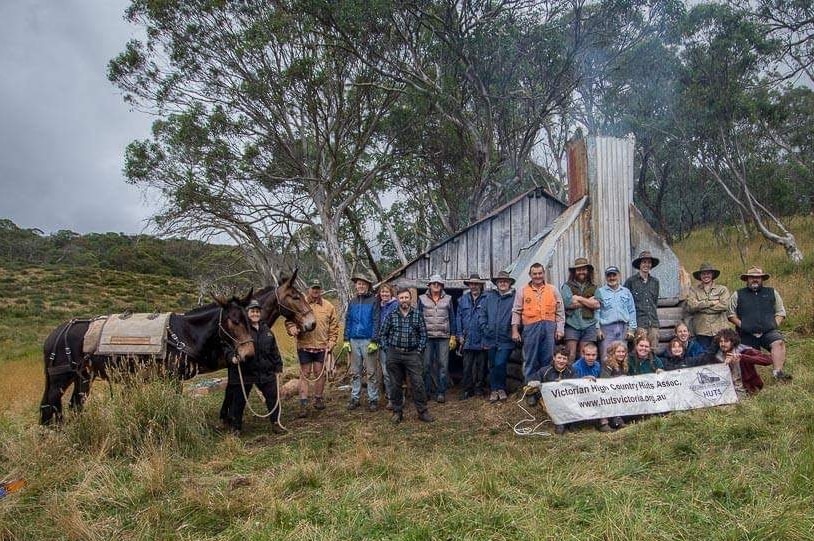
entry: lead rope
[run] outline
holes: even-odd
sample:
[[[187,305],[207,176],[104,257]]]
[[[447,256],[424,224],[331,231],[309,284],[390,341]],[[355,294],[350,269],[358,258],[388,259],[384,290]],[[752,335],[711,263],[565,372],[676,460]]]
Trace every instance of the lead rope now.
[[[512,428],[516,436],[551,436],[550,432],[538,429],[545,424],[551,422],[548,419],[538,422],[535,416],[522,405],[526,396],[532,392],[536,393],[538,390],[528,386],[525,386],[521,397],[517,402],[518,407],[528,416],[513,425],[509,424]],[[520,426],[527,423],[538,423],[533,426]]]
[[[275,423],[282,429],[286,431],[289,430],[280,423],[281,413],[280,390],[279,377],[277,373],[275,373],[275,381],[277,389],[277,393],[275,406],[269,409],[269,412],[265,414],[259,414],[253,409],[249,401],[249,397],[247,395],[240,365],[242,364],[237,362],[237,366],[241,390],[249,410],[254,416],[262,419],[271,416],[275,410],[278,410],[278,415]]]

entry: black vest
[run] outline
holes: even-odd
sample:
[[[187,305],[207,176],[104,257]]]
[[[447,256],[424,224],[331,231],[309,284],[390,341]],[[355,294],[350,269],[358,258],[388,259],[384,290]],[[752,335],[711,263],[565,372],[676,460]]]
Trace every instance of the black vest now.
[[[750,334],[759,333],[765,333],[777,328],[775,317],[775,296],[774,289],[769,287],[762,287],[756,291],[752,291],[747,287],[737,291],[737,315],[741,320],[741,330]]]

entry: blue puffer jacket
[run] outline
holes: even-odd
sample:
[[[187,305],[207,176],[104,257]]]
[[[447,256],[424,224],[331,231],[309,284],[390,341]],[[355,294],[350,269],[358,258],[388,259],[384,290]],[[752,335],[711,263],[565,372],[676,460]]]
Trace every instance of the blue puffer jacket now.
[[[484,338],[481,328],[480,315],[484,308],[486,295],[482,294],[474,301],[470,292],[466,292],[460,297],[457,312],[457,329],[463,341],[463,349],[468,350],[480,350],[484,348]]]
[[[363,295],[358,295],[353,298],[349,302],[345,319],[344,338],[344,342],[353,339],[367,339],[377,342],[380,325],[380,304],[378,298],[371,293]]]
[[[483,345],[490,348],[505,349],[514,349],[515,345],[511,336],[511,317],[515,294],[515,289],[510,289],[507,293],[502,294],[496,290],[492,290],[487,293],[484,302],[484,307],[480,312],[480,324],[483,337]]]

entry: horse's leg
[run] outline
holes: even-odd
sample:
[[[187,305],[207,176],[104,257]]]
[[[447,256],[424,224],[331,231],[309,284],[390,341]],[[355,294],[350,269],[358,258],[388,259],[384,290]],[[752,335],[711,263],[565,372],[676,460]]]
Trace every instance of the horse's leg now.
[[[87,371],[83,370],[80,373],[76,374],[73,384],[73,391],[70,402],[70,409],[77,412],[81,411],[89,393],[91,380],[90,375]]]
[[[48,377],[47,384],[41,407],[41,424],[48,424],[52,422],[61,423],[63,418],[62,401],[62,397],[67,388],[71,383],[73,376],[71,373],[66,373]]]

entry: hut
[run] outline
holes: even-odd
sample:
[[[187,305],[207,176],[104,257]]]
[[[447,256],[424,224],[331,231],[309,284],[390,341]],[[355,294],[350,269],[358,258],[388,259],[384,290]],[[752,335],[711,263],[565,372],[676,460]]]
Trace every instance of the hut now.
[[[401,286],[424,290],[430,275],[439,274],[446,279],[446,289],[455,295],[464,289],[462,280],[474,271],[484,277],[494,276],[499,270],[506,270],[520,283],[527,280],[530,263],[541,262],[546,268],[547,281],[558,286],[567,280],[569,266],[577,257],[586,256],[598,270],[614,264],[620,268],[622,281],[635,271],[631,265],[632,259],[643,250],[649,250],[661,262],[652,272],[660,281],[659,312],[662,342],[671,339],[673,326],[682,318],[683,310],[681,303],[689,286],[689,276],[681,267],[676,255],[662,238],[651,228],[633,202],[634,178],[634,137],[591,136],[570,140],[567,151],[568,200],[562,201],[539,188],[527,192],[451,237],[444,240],[391,274],[386,280]]]

